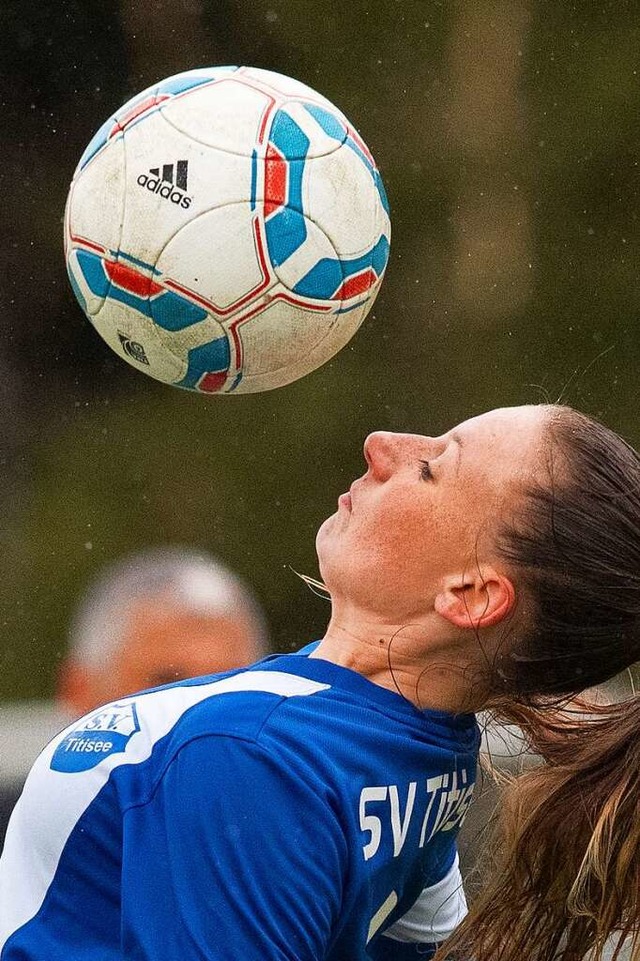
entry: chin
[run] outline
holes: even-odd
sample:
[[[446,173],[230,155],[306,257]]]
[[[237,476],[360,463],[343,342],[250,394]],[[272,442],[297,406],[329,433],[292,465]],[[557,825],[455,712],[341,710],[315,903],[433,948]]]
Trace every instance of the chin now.
[[[331,531],[336,515],[335,513],[327,518],[321,525],[318,530],[315,541],[317,551],[320,552],[320,546],[325,542]]]
[[[331,546],[331,534],[332,522],[335,515],[327,518],[320,527],[317,533],[315,541],[316,552],[318,559],[320,573],[324,581],[325,572],[331,565],[330,560],[332,555]]]

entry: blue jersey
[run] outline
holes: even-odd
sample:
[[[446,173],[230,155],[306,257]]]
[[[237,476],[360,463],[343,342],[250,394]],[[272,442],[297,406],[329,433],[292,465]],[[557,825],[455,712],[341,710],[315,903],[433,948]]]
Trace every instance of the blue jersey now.
[[[0,865],[0,961],[297,961],[363,961],[425,957],[426,945],[445,939],[466,912],[454,842],[473,790],[479,735],[474,716],[419,710],[400,696],[347,669],[318,658],[295,654],[269,657],[248,669],[181,682],[126,698],[88,714],[57,736],[36,761],[11,820]]]

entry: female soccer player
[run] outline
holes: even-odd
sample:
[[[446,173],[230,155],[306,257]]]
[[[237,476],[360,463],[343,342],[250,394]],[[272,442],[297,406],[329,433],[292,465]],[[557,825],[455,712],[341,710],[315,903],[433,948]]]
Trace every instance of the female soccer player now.
[[[364,442],[368,471],[339,500],[338,511],[321,526],[317,541],[320,568],[333,608],[323,641],[293,655],[276,656],[230,674],[194,679],[122,699],[89,715],[59,735],[36,762],[10,824],[0,870],[0,958],[4,961],[137,961],[381,961],[428,958],[453,932],[466,911],[454,841],[471,796],[478,746],[475,710],[491,707],[520,722],[550,763],[529,776],[509,813],[506,855],[494,882],[439,954],[484,961],[560,958],[575,961],[617,929],[626,934],[639,918],[640,699],[574,722],[557,710],[558,702],[614,675],[640,657],[640,459],[619,437],[566,407],[523,407],[497,410],[468,421],[440,437],[374,432]]]

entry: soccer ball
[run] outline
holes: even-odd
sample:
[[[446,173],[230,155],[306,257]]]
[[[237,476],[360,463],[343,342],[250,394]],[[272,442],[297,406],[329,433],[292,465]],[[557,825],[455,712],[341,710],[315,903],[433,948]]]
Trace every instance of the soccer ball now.
[[[343,114],[310,87],[280,74],[254,68],[218,67],[191,70],[164,80],[130,100],[99,129],[82,155],[70,187],[65,216],[65,248],[67,268],[75,296],[97,331],[115,352],[139,370],[167,383],[205,393],[254,392],[279,387],[308,374],[336,354],[352,337],[371,307],[380,286],[389,255],[390,226],[388,206],[380,174],[367,147]]]

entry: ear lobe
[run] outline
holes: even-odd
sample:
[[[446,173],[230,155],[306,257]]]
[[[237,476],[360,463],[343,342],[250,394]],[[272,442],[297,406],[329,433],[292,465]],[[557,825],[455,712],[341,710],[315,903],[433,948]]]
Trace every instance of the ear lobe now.
[[[475,629],[492,626],[506,618],[513,608],[515,601],[515,590],[509,578],[490,568],[474,574],[450,578],[436,598],[434,606],[437,613],[457,627]]]

